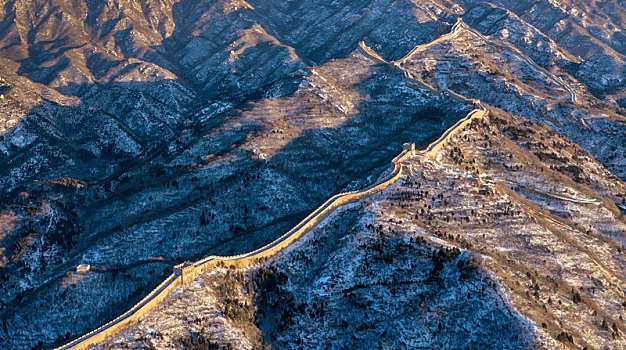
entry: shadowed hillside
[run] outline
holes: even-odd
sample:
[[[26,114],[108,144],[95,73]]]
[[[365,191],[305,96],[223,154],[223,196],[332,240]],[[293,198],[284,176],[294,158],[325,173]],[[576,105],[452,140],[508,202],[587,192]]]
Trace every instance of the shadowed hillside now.
[[[120,348],[123,343],[167,349],[212,346],[297,348],[360,347],[525,348],[622,349],[624,335],[623,272],[626,147],[626,14],[623,1],[556,1],[341,0],[337,1],[195,0],[12,0],[0,5],[0,347],[12,349],[51,348],[80,336],[123,313],[171,273],[173,265],[211,255],[239,254],[259,248],[285,233],[334,194],[363,188],[380,178],[406,141],[422,150],[475,107],[462,98],[481,100],[490,116],[449,141],[434,158],[420,157],[402,163],[402,180],[383,193],[343,208],[279,255],[247,270],[207,272],[190,285],[180,287],[162,306],[101,347]],[[88,274],[74,272],[81,262],[92,266]]]

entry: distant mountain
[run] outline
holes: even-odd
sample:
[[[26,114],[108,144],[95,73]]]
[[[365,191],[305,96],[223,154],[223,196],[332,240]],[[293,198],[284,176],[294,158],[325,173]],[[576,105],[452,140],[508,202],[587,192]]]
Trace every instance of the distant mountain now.
[[[102,348],[260,348],[522,348],[623,349],[626,329],[625,261],[626,223],[621,205],[626,198],[626,4],[623,0],[579,1],[370,0],[366,1],[168,0],[12,0],[0,6],[0,349],[53,348],[88,332],[126,311],[171,273],[173,265],[211,255],[237,254],[253,250],[281,236],[335,194],[367,187],[388,172],[389,163],[407,141],[422,150],[477,106],[469,100],[480,100],[488,115],[447,141],[436,157],[416,156],[402,163],[402,178],[379,194],[342,208],[292,246],[256,267],[238,270],[218,269],[175,291],[164,304],[129,329],[98,346]],[[87,275],[73,272],[81,262],[92,266]]]

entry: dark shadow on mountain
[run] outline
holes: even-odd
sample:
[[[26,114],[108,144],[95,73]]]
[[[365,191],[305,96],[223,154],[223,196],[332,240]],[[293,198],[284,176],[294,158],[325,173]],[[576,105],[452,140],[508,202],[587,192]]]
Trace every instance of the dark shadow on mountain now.
[[[359,84],[360,93],[371,95],[372,101],[356,107],[360,112],[333,128],[316,128],[303,131],[265,162],[251,156],[245,146],[270,125],[241,117],[255,104],[235,106],[224,103],[192,108],[193,95],[175,81],[135,82],[73,87],[73,91],[85,91],[82,104],[75,107],[62,106],[48,101],[37,107],[16,127],[1,139],[11,156],[0,159],[4,189],[3,208],[24,217],[10,237],[1,242],[14,261],[2,270],[3,290],[1,317],[5,325],[2,331],[7,346],[15,341],[14,327],[46,331],[45,344],[58,344],[88,331],[121,313],[159,283],[170,270],[164,265],[147,263],[115,275],[93,273],[81,277],[70,272],[78,263],[87,262],[105,267],[162,256],[173,261],[193,260],[211,253],[227,254],[248,251],[269,242],[287,230],[330,196],[349,187],[358,188],[374,181],[399,151],[403,142],[427,143],[467,113],[448,101],[408,105],[402,94],[388,92],[402,85],[402,76],[386,69]],[[264,88],[278,96],[290,96],[302,77],[292,76]],[[45,240],[42,245],[23,245],[43,233]],[[38,251],[39,257],[25,261],[18,256]],[[26,288],[16,287],[28,276],[30,283]],[[24,343],[33,345],[45,335],[41,336]],[[54,212],[54,221],[47,216],[48,208]],[[93,310],[94,303],[110,306]],[[24,141],[23,135],[34,135],[34,139]],[[384,95],[393,99],[382,104],[375,100],[385,101]],[[13,182],[20,172],[27,176]]]
[[[0,347],[29,348],[41,341],[47,348],[89,331],[120,314],[156,286],[171,271],[167,265],[151,263],[132,265],[158,256],[170,261],[194,260],[210,253],[226,254],[249,251],[278,237],[333,194],[370,184],[385,170],[404,142],[428,143],[467,112],[450,101],[424,102],[417,107],[402,101],[355,105],[359,112],[336,126],[305,129],[265,161],[251,154],[251,143],[275,121],[259,121],[243,117],[258,101],[291,96],[297,91],[306,65],[348,56],[365,34],[389,57],[401,56],[417,42],[443,27],[440,22],[410,25],[415,37],[398,38],[397,45],[374,26],[378,17],[366,16],[320,44],[311,37],[292,33],[297,21],[284,28],[264,17],[262,8],[255,13],[243,8],[212,20],[201,36],[192,35],[199,16],[188,8],[204,5],[185,0],[174,5],[175,31],[162,44],[140,51],[121,47],[128,57],[118,61],[99,51],[84,61],[93,76],[109,83],[78,84],[69,83],[55,90],[81,99],[81,103],[70,107],[46,98],[0,140],[0,213],[20,217],[12,231],[0,240]],[[60,40],[51,54],[49,41],[32,45],[18,72],[39,83],[50,84],[73,64],[65,54],[83,46]],[[359,93],[384,96],[386,83],[398,87],[403,78],[390,70],[359,83]],[[104,268],[121,265],[134,267],[118,273],[77,275],[72,272],[77,264],[85,262]],[[138,38],[131,28],[114,33],[116,41],[129,42]],[[113,23],[102,23],[99,36],[110,35]],[[328,23],[316,23],[320,30],[328,30]],[[429,34],[417,33],[427,25]],[[277,122],[290,123],[289,115]],[[172,71],[177,79],[164,78]],[[53,66],[40,67],[53,59]]]

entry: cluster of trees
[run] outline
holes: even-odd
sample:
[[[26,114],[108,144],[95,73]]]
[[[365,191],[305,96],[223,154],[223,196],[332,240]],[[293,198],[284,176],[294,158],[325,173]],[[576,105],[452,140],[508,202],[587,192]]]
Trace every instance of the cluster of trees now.
[[[460,254],[460,250],[455,247],[451,248],[445,247],[441,247],[441,248],[434,250],[431,255],[431,259],[433,264],[433,268],[431,271],[431,277],[436,277],[440,272],[444,270],[445,264],[457,259]]]
[[[218,296],[224,303],[224,316],[232,320],[243,322],[253,320],[256,309],[249,301],[242,297],[240,290],[242,282],[246,279],[241,275],[237,275],[233,276],[231,273],[227,273],[217,287],[216,292]]]
[[[547,160],[551,160],[556,161],[562,163],[568,163],[568,159],[563,157],[559,157],[556,153],[552,152],[550,152],[538,151],[533,153],[543,162]]]
[[[194,332],[187,335],[177,340],[183,350],[230,350],[235,348],[230,343],[223,345],[213,339],[217,337],[211,333],[208,333],[204,327],[198,332]],[[147,346],[146,349],[150,349]]]
[[[516,141],[520,140],[522,138],[532,138],[532,137],[535,133],[536,132],[532,129],[528,128],[521,128],[514,126],[507,126],[502,129],[511,140]]]
[[[573,336],[568,333],[568,332],[563,331],[557,335],[557,340],[561,341],[562,342],[568,342],[573,343]]]
[[[258,292],[254,301],[259,306],[259,311],[256,316],[256,323],[265,325],[270,328],[266,336],[272,337],[278,332],[284,331],[288,327],[295,323],[294,319],[297,314],[307,314],[320,316],[324,316],[323,304],[318,305],[317,303],[309,304],[305,302],[298,303],[293,294],[287,287],[289,279],[288,275],[274,267],[262,267],[256,274],[254,280]]]

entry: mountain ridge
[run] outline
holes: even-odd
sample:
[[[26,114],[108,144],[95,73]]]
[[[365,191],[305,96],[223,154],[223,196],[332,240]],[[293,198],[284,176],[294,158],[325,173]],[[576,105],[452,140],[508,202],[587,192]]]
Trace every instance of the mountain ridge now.
[[[174,264],[204,256],[242,253],[271,242],[334,194],[365,187],[377,179],[405,142],[427,146],[471,109],[457,95],[479,99],[497,113],[487,120],[496,124],[481,136],[491,141],[484,152],[500,154],[512,146],[523,160],[544,170],[495,184],[498,190],[537,221],[563,221],[573,229],[617,242],[617,246],[589,241],[594,254],[623,245],[622,215],[614,203],[622,203],[626,143],[623,32],[624,5],[619,1],[585,3],[574,0],[479,3],[475,1],[303,1],[276,3],[260,0],[161,1],[143,0],[75,1],[71,2],[14,0],[0,8],[0,205],[0,331],[3,347],[15,348],[59,345],[121,314],[169,275]],[[273,334],[264,340],[291,339],[289,331],[280,336],[262,319],[264,295],[253,292],[244,299],[260,311],[250,334]],[[420,50],[396,68],[379,60],[396,62],[419,45],[426,45],[448,33],[460,17],[467,26],[455,37]],[[542,337],[575,348],[561,332],[580,338],[576,327],[554,327],[556,315]],[[490,177],[508,177],[524,164],[489,155],[477,159],[500,164]],[[567,240],[556,242],[586,265],[584,247]],[[436,159],[459,158],[466,148],[484,144],[455,139],[461,147]],[[520,308],[514,296],[511,311],[541,326],[532,309]],[[270,271],[292,263],[286,254],[267,264]],[[296,276],[288,294],[300,301],[303,286]],[[89,263],[96,269],[85,276],[72,272],[79,263]],[[427,175],[446,186],[455,186],[436,174],[447,170],[436,166]],[[430,217],[443,220],[451,214],[426,207]],[[184,343],[195,339],[193,327],[178,336]],[[375,62],[359,53],[366,46],[380,58]],[[590,294],[580,291],[583,300],[616,300]],[[65,323],[52,321],[61,315],[76,326],[68,333]],[[427,225],[418,231],[434,237],[438,229]],[[588,329],[604,329],[601,321],[589,321]],[[460,226],[464,239],[480,239]],[[594,333],[592,347],[598,347],[604,338]],[[617,343],[623,327],[615,315]],[[401,181],[415,181],[421,175],[412,172]],[[393,196],[388,205],[395,208],[402,198]],[[500,291],[517,289],[503,280]],[[494,132],[509,141],[494,144]],[[462,167],[473,168],[476,162],[466,159]],[[214,309],[218,314],[223,300],[218,297]],[[526,224],[513,228],[536,232]],[[536,184],[529,183],[524,176],[537,178]],[[361,208],[349,215],[365,215]],[[481,305],[495,307],[486,298]],[[613,265],[606,270],[620,274]]]

